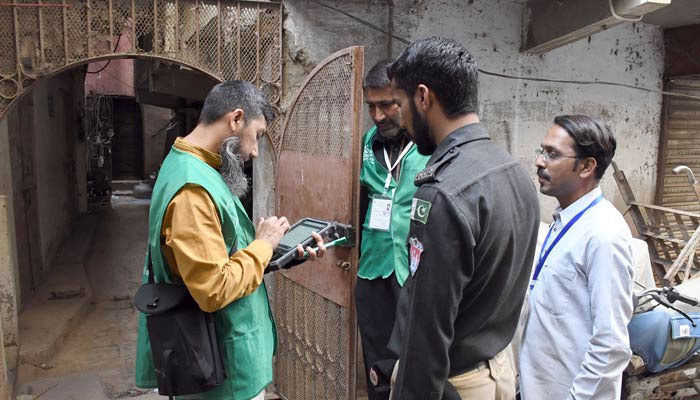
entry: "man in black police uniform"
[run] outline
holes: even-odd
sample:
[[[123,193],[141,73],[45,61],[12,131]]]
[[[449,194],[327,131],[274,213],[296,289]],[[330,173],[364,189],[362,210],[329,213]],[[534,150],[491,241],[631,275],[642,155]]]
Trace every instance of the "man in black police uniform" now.
[[[491,140],[477,116],[478,67],[467,50],[454,41],[441,38],[427,38],[412,43],[389,69],[394,99],[400,106],[401,119],[422,154],[432,154],[425,169],[416,176],[415,183],[419,187],[414,196],[408,240],[410,276],[400,295],[394,331],[389,346],[399,357],[392,394],[394,400],[442,399],[444,394],[457,392],[462,399],[512,399],[515,395],[515,380],[509,344],[514,334],[530,277],[539,220],[538,202],[533,182],[521,165]]]

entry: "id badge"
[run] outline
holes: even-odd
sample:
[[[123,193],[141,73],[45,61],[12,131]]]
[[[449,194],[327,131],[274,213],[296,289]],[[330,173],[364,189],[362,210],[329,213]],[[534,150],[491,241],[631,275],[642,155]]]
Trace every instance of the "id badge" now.
[[[391,219],[392,199],[384,196],[378,196],[374,195],[372,199],[371,211],[370,212],[369,228],[374,230],[389,231]]]

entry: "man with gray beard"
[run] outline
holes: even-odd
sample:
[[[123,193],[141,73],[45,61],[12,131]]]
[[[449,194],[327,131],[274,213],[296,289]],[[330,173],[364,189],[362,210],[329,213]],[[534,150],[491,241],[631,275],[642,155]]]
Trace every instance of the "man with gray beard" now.
[[[149,212],[149,235],[147,260],[152,262],[155,283],[184,283],[202,311],[215,313],[217,338],[220,345],[227,375],[225,382],[211,391],[197,395],[196,399],[264,399],[264,389],[272,380],[272,359],[276,345],[276,335],[263,277],[274,250],[289,227],[286,217],[260,218],[255,229],[239,199],[250,188],[242,167],[245,161],[258,155],[258,140],[264,133],[273,116],[270,106],[258,89],[247,81],[228,81],[216,85],[206,97],[197,127],[185,137],[177,139],[163,164],[154,188]],[[157,387],[156,376],[144,315],[140,314],[135,378],[136,386],[146,388]],[[320,235],[313,234],[319,248],[318,254],[311,248],[307,248],[311,258],[321,257],[325,250]],[[148,269],[144,268],[144,282],[148,281]],[[304,250],[298,246],[299,257],[303,258]]]

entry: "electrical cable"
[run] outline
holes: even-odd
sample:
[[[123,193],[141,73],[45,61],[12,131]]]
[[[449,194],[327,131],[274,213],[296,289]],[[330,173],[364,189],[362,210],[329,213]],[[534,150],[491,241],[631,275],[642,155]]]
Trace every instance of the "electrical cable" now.
[[[105,65],[98,70],[93,72],[91,71],[86,71],[87,74],[97,74],[105,70],[110,63],[112,59],[110,58]],[[120,34],[113,50],[112,53],[115,53],[117,49],[121,38],[123,34]]]
[[[697,96],[649,88],[621,83],[605,81],[586,81],[574,80],[556,79],[533,77],[519,76],[493,72],[479,68],[478,71],[483,74],[506,79],[524,80],[529,81],[558,83],[584,85],[602,85],[623,87],[653,93],[661,94],[670,96],[687,98],[700,100],[700,96]],[[313,3],[341,14],[358,22],[368,27],[393,38],[404,44],[410,44],[411,42],[404,38],[390,33],[383,29],[367,21],[339,9],[316,0],[309,0]]]

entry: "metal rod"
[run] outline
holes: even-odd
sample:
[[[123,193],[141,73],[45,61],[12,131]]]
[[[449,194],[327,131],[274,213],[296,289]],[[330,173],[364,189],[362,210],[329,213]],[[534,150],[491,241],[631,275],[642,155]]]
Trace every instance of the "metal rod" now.
[[[197,0],[195,8],[195,26],[196,48],[196,62],[198,65],[201,63],[200,50],[200,18],[199,20],[200,12],[200,2],[201,1]]]
[[[241,15],[241,4],[239,1],[237,4],[237,18],[238,20],[236,25],[237,31],[237,44],[236,42],[237,50],[237,69],[235,78],[239,80],[242,75],[241,70],[241,32],[240,32],[242,20]]]
[[[278,103],[281,102],[282,92],[282,71],[283,49],[283,45],[282,41],[283,35],[283,5],[281,2],[279,5],[278,22],[278,38],[279,42],[278,49],[279,47],[278,70],[278,76],[276,77],[276,81],[279,81],[279,92]],[[279,124],[279,129],[281,129],[281,124]]]
[[[61,7],[66,8],[71,7],[71,5],[63,4],[53,4],[45,3],[47,4],[39,3],[0,3],[0,6],[24,7],[37,7],[41,8],[46,7]]]
[[[23,87],[22,71],[20,59],[21,57],[20,53],[19,36],[20,38],[18,27],[18,8],[13,8],[14,23],[15,45],[16,56],[17,76],[17,85],[18,83],[17,98],[22,91]],[[13,0],[13,4],[16,4],[16,0]]]
[[[42,68],[45,64],[45,56],[43,28],[43,8],[39,7],[41,8],[38,8],[38,21],[39,27],[38,25],[39,41],[40,53]],[[39,1],[41,5],[41,0],[39,0]]]
[[[86,11],[87,43],[87,54],[90,58],[92,54],[91,47],[91,9],[90,0],[86,0]]]
[[[222,12],[221,7],[221,1],[217,0],[217,70],[219,75],[223,77],[221,63],[221,16]]]
[[[157,14],[158,10],[157,5],[157,0],[153,0],[153,46],[152,46],[154,53],[158,53],[158,33]]]
[[[69,60],[68,53],[68,46],[67,23],[67,6],[62,9],[63,34],[64,50],[64,64],[68,64]],[[64,5],[66,5],[66,0],[62,0]]]
[[[260,5],[258,2],[256,5],[256,70],[255,81],[257,86],[260,86],[260,55]]]
[[[136,53],[137,52],[136,43],[136,21],[135,4],[135,0],[131,0],[131,21],[132,35],[131,39],[132,45],[132,52]]]
[[[175,19],[174,23],[175,27],[176,53],[179,57],[180,53],[180,45],[179,24],[179,0],[175,0]]]
[[[108,3],[109,25],[109,37],[110,49],[112,49],[112,52],[116,52],[116,49],[114,45],[114,38],[113,40],[114,34],[113,12],[113,0],[109,0]]]

